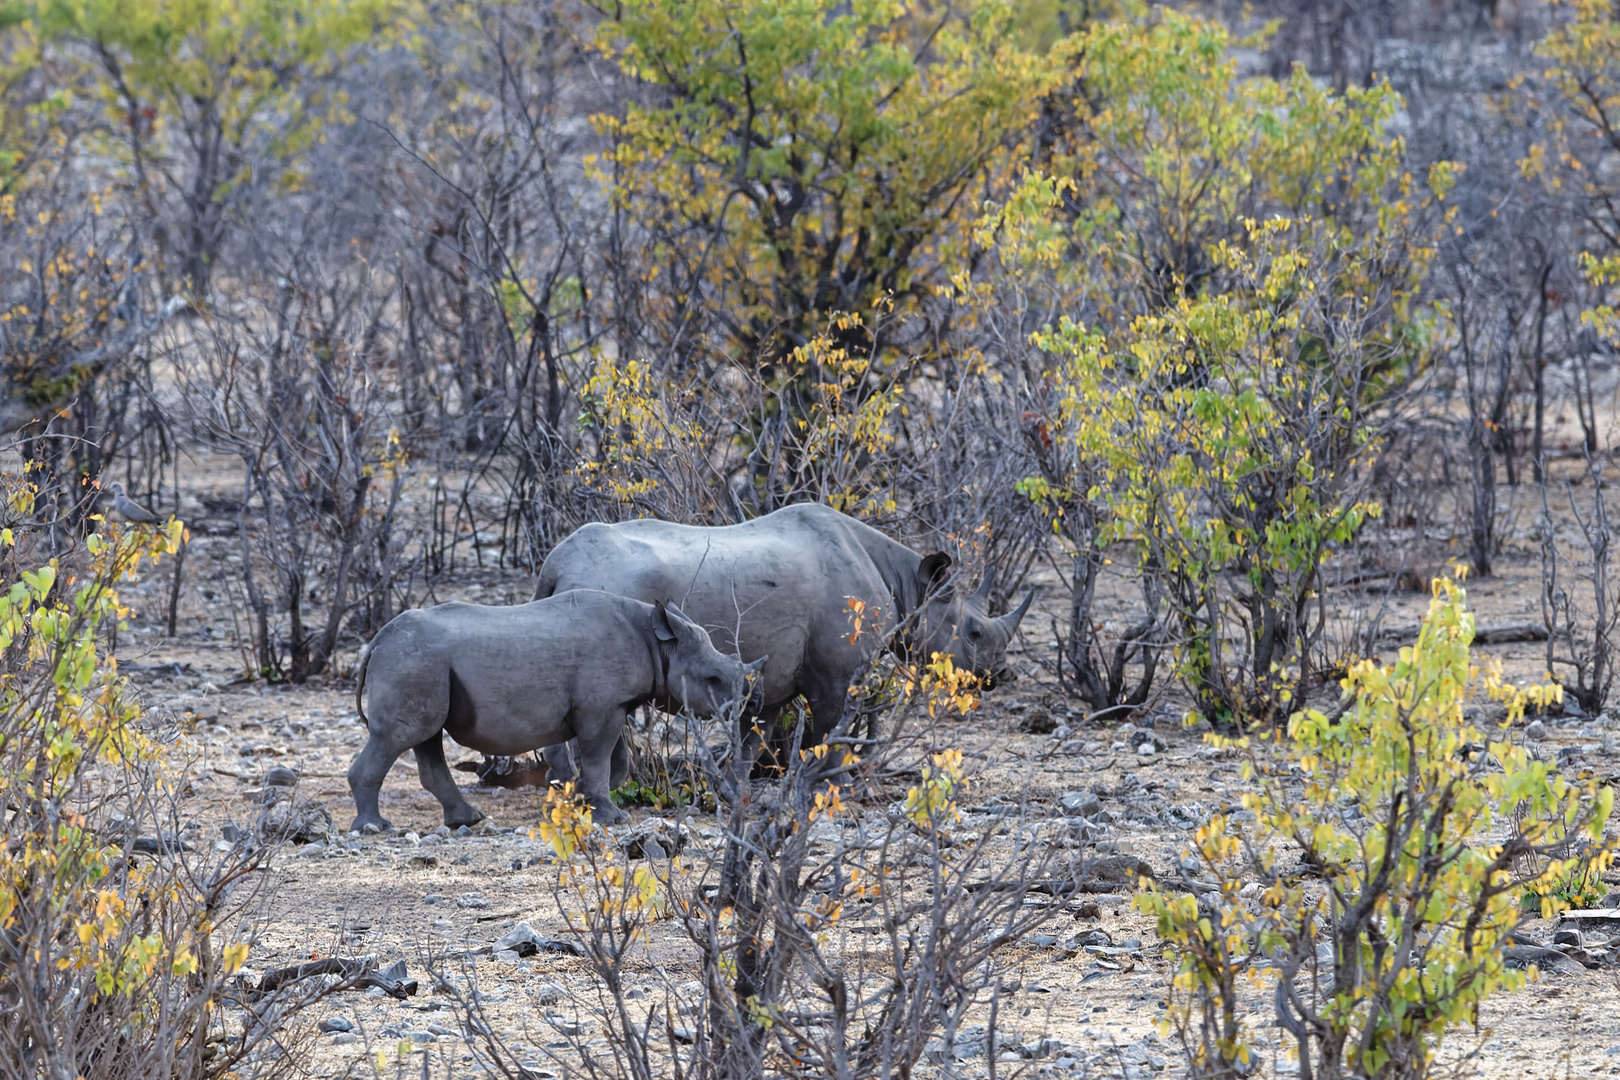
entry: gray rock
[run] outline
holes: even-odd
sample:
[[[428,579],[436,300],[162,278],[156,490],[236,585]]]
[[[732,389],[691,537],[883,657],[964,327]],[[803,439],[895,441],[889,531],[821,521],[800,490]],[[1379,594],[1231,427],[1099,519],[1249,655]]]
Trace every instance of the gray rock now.
[[[1538,741],[1543,740],[1546,736],[1547,731],[1545,723],[1538,719],[1527,724],[1524,730],[1524,735],[1527,740]]]
[[[294,787],[299,781],[299,776],[293,769],[283,766],[275,766],[266,772],[262,782],[265,787]]]
[[[359,1035],[352,1032],[340,1032],[335,1034],[331,1041],[336,1044],[341,1045],[353,1044],[359,1041]]]
[[[336,837],[336,830],[331,816],[324,807],[312,801],[293,798],[286,798],[267,807],[257,823],[256,832],[263,840],[284,840],[301,844],[308,844]]]
[[[426,906],[432,906],[443,902],[445,898],[437,893],[430,893],[423,897],[422,903]]]
[[[490,907],[490,901],[480,892],[474,892],[459,894],[456,899],[458,906],[465,909],[486,909]]]
[[[1087,818],[1094,818],[1102,809],[1100,801],[1093,793],[1072,791],[1063,793],[1060,797],[1060,804],[1065,813],[1069,815]]]
[[[322,1021],[318,1025],[318,1030],[325,1033],[351,1032],[354,1027],[352,1021],[340,1016],[334,1016]]]
[[[537,1002],[541,1005],[551,1005],[563,1000],[569,996],[567,989],[557,982],[547,982],[536,987],[534,991]]]

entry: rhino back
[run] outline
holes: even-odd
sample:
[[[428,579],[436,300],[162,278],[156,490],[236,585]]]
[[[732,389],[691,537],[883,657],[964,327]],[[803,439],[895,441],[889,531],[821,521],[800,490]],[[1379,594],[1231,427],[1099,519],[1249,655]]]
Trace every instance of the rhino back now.
[[[435,638],[450,696],[444,729],[460,745],[491,754],[516,754],[565,741],[576,734],[573,724],[578,715],[600,715],[649,695],[653,679],[644,613],[620,597],[570,592],[511,608],[449,603],[418,613],[423,631]]]
[[[764,676],[765,706],[777,706],[803,691],[807,680],[824,672],[836,680],[850,677],[890,624],[896,605],[886,576],[870,554],[863,530],[882,544],[907,551],[875,531],[825,506],[793,506],[740,524],[715,527],[690,526],[650,519],[586,526],[559,545],[547,559],[541,575],[558,592],[571,588],[603,589],[648,602],[667,599],[710,632],[715,648],[749,662],[768,655]],[[851,598],[864,603],[863,640],[852,642]]]

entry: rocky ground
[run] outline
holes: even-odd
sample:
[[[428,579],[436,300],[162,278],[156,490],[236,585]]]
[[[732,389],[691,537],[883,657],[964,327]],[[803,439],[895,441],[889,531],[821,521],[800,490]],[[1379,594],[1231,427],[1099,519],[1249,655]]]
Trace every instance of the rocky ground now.
[[[458,1000],[476,995],[490,1029],[539,1075],[561,1075],[576,1043],[599,1039],[601,988],[583,960],[563,950],[521,956],[498,945],[525,924],[542,940],[567,940],[550,850],[535,834],[543,799],[537,790],[467,790],[490,818],[475,830],[446,831],[408,760],[397,763],[384,788],[383,810],[399,826],[392,835],[344,835],[352,812],[344,773],[364,738],[348,682],[339,676],[295,688],[240,681],[242,661],[225,598],[194,551],[178,639],[163,638],[160,626],[168,582],[154,579],[129,591],[137,614],[118,652],[156,715],[175,718],[194,757],[183,815],[195,840],[214,844],[254,821],[268,795],[309,814],[308,840],[276,861],[249,965],[257,972],[321,956],[373,954],[383,966],[402,960],[419,991],[398,1001],[381,989],[340,994],[309,1018],[308,1076],[369,1075],[381,1051],[388,1075],[408,1064],[409,1074],[464,1075],[477,1071],[478,1036],[469,1034]],[[1167,697],[1132,725],[1092,725],[1080,719],[1039,664],[1047,616],[1036,614],[1014,658],[1023,676],[957,724],[981,815],[967,814],[963,829],[994,830],[1000,805],[1020,803],[1033,818],[1072,818],[1081,807],[1100,828],[1098,851],[1141,857],[1162,876],[1173,872],[1197,823],[1241,798],[1239,765],[1180,724],[1181,706]],[[964,1032],[956,1074],[1144,1077],[1182,1072],[1182,1052],[1156,1027],[1170,971],[1149,919],[1135,912],[1124,888],[1076,914],[1065,913],[1012,952],[999,1026],[1007,1034],[992,1063],[982,1035]],[[1496,1077],[1620,1075],[1617,975],[1605,943],[1618,924],[1587,926],[1590,969],[1569,961],[1554,965],[1522,992],[1502,995],[1449,1043],[1444,1059],[1462,1075]],[[1620,720],[1566,716],[1521,731],[1537,752],[1604,777],[1620,770]],[[683,941],[674,922],[664,922],[626,963],[641,999],[681,1001]],[[1481,625],[1509,625],[1537,615],[1536,568],[1522,563],[1469,590]],[[495,604],[526,598],[528,581],[490,576],[461,584],[454,597]],[[1540,643],[1482,646],[1520,680],[1539,677],[1545,665]],[[1263,1072],[1293,1076],[1264,1000],[1255,999],[1251,1019],[1263,1035]],[[694,812],[684,820],[692,843],[682,858],[700,861],[719,836],[714,816]],[[1415,625],[1424,596],[1399,596],[1385,625]],[[883,806],[856,806],[848,819],[853,829],[881,824]],[[1549,942],[1556,927],[1532,921],[1525,932]],[[451,762],[475,756],[452,748]]]

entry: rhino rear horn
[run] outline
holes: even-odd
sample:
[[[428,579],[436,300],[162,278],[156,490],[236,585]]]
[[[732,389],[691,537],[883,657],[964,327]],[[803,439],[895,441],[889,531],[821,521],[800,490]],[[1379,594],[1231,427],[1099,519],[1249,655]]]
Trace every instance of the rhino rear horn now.
[[[988,602],[993,585],[994,577],[993,570],[987,569],[983,576],[980,586],[973,595],[978,599],[982,601]]]
[[[743,673],[745,677],[751,675],[756,674],[762,670],[769,658],[768,655],[759,658],[743,667]]]
[[[1005,631],[1009,638],[1015,633],[1022,619],[1029,609],[1036,594],[1037,589],[1031,588],[1017,608],[1010,612],[1000,617],[997,621]]]

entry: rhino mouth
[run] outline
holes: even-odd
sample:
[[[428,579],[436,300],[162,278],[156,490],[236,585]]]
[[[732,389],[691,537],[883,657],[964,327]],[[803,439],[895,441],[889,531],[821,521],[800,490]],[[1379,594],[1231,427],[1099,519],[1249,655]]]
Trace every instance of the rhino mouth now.
[[[1016,674],[1010,667],[1002,666],[982,676],[980,682],[981,690],[992,690],[1001,685],[1011,683],[1016,680]]]

